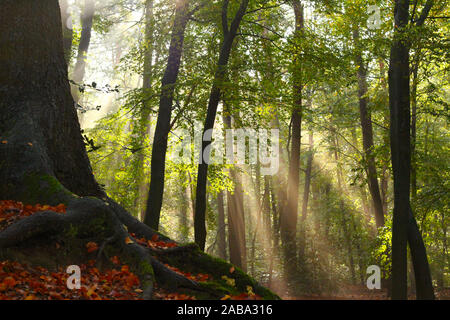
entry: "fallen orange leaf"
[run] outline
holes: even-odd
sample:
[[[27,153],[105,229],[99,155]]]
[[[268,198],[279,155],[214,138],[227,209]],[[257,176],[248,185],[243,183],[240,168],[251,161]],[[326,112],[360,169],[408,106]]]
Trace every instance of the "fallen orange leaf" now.
[[[97,243],[93,242],[88,242],[86,245],[88,253],[94,252],[94,251],[98,250],[98,246]]]
[[[3,281],[4,284],[8,287],[13,287],[15,286],[17,282],[16,281],[13,277],[6,277]]]

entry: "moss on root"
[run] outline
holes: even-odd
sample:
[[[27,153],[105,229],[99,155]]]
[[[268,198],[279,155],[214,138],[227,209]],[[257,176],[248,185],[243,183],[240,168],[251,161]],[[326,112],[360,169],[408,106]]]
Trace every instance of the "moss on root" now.
[[[248,287],[251,287],[254,293],[260,296],[264,299],[271,300],[276,300],[281,299],[268,289],[258,284],[255,280],[238,268],[222,259],[211,256],[203,252],[196,246],[192,246],[192,249],[190,249],[171,254],[161,254],[158,258],[162,261],[181,270],[195,274],[202,273],[211,275],[213,279],[200,285],[205,289],[205,293],[198,293],[194,295],[199,299],[216,299],[225,295],[237,295],[243,292],[247,292]],[[234,285],[231,285],[226,278],[234,280]]]
[[[52,229],[10,248],[4,248],[0,250],[0,258],[13,260],[51,269],[64,268],[72,264],[80,264],[99,258],[99,263],[106,268],[114,267],[108,259],[117,255],[123,263],[129,265],[131,271],[135,273],[141,280],[141,286],[144,291],[153,288],[153,284],[159,279],[161,271],[157,268],[158,279],[156,278],[151,259],[147,250],[135,244],[129,245],[125,243],[124,239],[127,235],[124,227],[110,206],[100,199],[88,197],[80,198],[70,192],[54,176],[39,174],[29,174],[24,179],[23,186],[18,191],[16,200],[29,204],[46,204],[54,206],[64,202],[68,208],[63,224],[60,229]],[[265,299],[280,299],[277,295],[260,285],[248,275],[238,268],[234,268],[231,264],[221,259],[213,257],[203,252],[195,245],[189,245],[187,249],[168,253],[154,253],[161,262],[166,263],[185,272],[209,274],[213,278],[206,282],[199,283],[198,287],[187,289],[177,288],[178,293],[183,291],[201,300],[218,299],[226,295],[238,295],[251,289],[254,293]],[[96,242],[101,248],[101,256],[96,252],[87,253],[86,246],[87,242]],[[170,241],[166,236],[161,235],[161,240]],[[168,284],[170,284],[170,279],[164,279]]]

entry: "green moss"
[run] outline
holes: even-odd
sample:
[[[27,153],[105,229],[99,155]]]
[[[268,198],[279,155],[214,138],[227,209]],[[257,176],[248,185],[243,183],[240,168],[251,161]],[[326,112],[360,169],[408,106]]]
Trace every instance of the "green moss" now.
[[[261,286],[252,278],[240,269],[235,267],[234,271],[231,274],[230,269],[234,266],[222,259],[211,256],[203,252],[197,246],[194,249],[176,254],[162,256],[161,259],[170,265],[177,267],[184,271],[194,273],[204,273],[212,275],[213,279],[205,284],[201,284],[212,290],[217,294],[222,296],[226,294],[236,295],[247,291],[247,287],[250,286],[254,289],[252,291],[265,299],[272,300],[280,299],[278,296],[266,288]],[[235,285],[233,286],[229,284],[226,280],[221,277],[225,276],[235,281]]]
[[[138,272],[141,277],[141,283],[142,288],[146,288],[152,285],[153,285],[153,281],[155,278],[153,268],[147,261],[141,261],[139,264],[139,272]],[[148,280],[142,280],[144,277],[142,276],[148,276],[146,275],[150,275],[150,279]]]
[[[92,235],[96,235],[96,237],[100,237],[99,236],[104,234],[105,232],[110,230],[109,228],[108,230],[107,222],[104,215],[102,214],[103,215],[99,215],[94,218],[88,220],[87,223],[82,226],[80,234],[81,237]],[[103,236],[107,236],[109,235],[105,235]]]
[[[151,274],[154,278],[153,268],[150,263],[149,263],[146,261],[141,261],[139,264],[139,269],[142,274]]]
[[[54,177],[50,175],[34,174],[30,174],[25,177],[23,185],[23,189],[19,197],[22,201],[30,204],[43,203],[50,205],[57,205],[61,203],[67,204],[73,197],[73,194],[69,191]]]
[[[65,232],[65,236],[68,238],[75,238],[77,236],[78,232],[78,228],[75,226],[71,224],[70,224],[66,231]]]

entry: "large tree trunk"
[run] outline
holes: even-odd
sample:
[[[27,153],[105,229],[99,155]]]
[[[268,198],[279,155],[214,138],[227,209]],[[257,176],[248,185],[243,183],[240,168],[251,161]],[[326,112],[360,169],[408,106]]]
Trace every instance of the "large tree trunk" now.
[[[224,0],[222,11],[222,24],[223,38],[220,51],[212,88],[210,93],[208,107],[202,135],[203,138],[206,132],[213,129],[215,121],[218,105],[220,101],[222,92],[221,84],[225,78],[227,72],[227,68],[234,39],[235,39],[240,24],[248,6],[249,0],[242,0],[234,18],[230,26],[228,26],[228,0]],[[202,141],[202,145],[199,158],[201,160],[198,166],[197,182],[194,221],[195,241],[202,250],[205,248],[206,236],[205,213],[206,215],[206,190],[209,155],[205,150],[211,143],[207,141]]]
[[[358,81],[358,93],[359,101],[360,119],[362,131],[363,143],[363,147],[365,158],[367,165],[367,175],[369,190],[372,198],[375,214],[375,218],[377,227],[381,227],[384,226],[384,216],[383,207],[378,180],[374,154],[374,150],[373,131],[371,113],[368,107],[368,103],[367,92],[368,92],[366,68],[362,56],[362,51],[359,39],[359,29],[352,31],[357,53],[355,58],[355,62],[358,67],[357,75]]]
[[[189,0],[178,0],[176,4],[175,20],[173,26],[169,51],[169,55],[165,72],[161,84],[162,88],[161,91],[159,108],[153,143],[151,163],[151,171],[150,186],[144,223],[157,231],[159,227],[160,215],[163,199],[164,188],[165,166],[168,139],[175,88],[180,66],[186,26],[189,19]]]
[[[48,0],[39,2],[19,1],[2,1],[1,31],[2,43],[0,54],[2,68],[0,70],[2,115],[1,130],[3,139],[9,142],[3,146],[1,159],[6,163],[14,164],[14,167],[2,166],[2,191],[3,196],[24,193],[31,185],[18,185],[14,179],[23,179],[23,174],[30,175],[37,174],[55,176],[65,188],[79,195],[99,195],[103,194],[93,177],[81,135],[67,77],[67,65],[64,59],[62,42],[61,21],[56,21],[60,14],[57,2]],[[8,182],[23,190],[8,187]],[[19,22],[16,17],[27,17]],[[17,144],[23,144],[24,148],[17,148]],[[10,170],[17,170],[16,174]],[[18,130],[22,126],[22,131]]]
[[[391,49],[389,73],[389,94],[391,126],[390,130],[392,163],[394,178],[394,206],[392,240],[392,299],[407,299],[407,241],[409,241],[416,279],[417,297],[421,299],[434,299],[434,295],[425,247],[410,207],[410,181],[411,165],[410,122],[411,115],[410,108],[410,79],[409,56],[409,44],[405,39],[409,18],[409,1],[403,0],[396,0],[394,12],[395,20],[395,27],[394,38]],[[423,23],[434,1],[428,1],[417,24]]]

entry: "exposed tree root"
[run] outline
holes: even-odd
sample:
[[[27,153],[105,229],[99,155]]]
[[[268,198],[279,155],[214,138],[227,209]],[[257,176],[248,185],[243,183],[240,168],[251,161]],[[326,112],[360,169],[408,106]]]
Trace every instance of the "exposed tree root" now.
[[[195,289],[199,289],[198,283],[185,277],[182,275],[168,268],[154,257],[152,257],[151,260],[153,269],[155,273],[157,283],[168,287],[172,290],[179,288]]]
[[[130,243],[125,240],[130,236],[122,224],[125,220],[134,232],[138,231],[140,235],[147,237],[156,234],[152,230],[130,216],[126,216],[125,212],[119,211],[123,220],[119,220],[114,209],[119,206],[115,204],[111,205],[95,198],[80,198],[70,202],[66,214],[62,214],[51,211],[40,212],[16,222],[0,233],[0,256],[7,256],[15,251],[19,251],[33,243],[52,242],[55,238],[64,243],[68,252],[75,252],[73,259],[86,259],[90,257],[82,255],[86,250],[85,245],[87,241],[95,241],[101,244],[96,256],[100,268],[107,263],[112,255],[117,255],[134,269],[133,271],[139,276],[143,288],[142,298],[151,299],[155,280],[160,286],[173,290],[180,288],[198,289],[199,287],[197,283],[170,269],[156,259],[152,254],[157,253],[161,254],[164,250],[160,250],[144,247],[134,242]],[[167,253],[175,253],[181,250],[188,250],[193,246],[169,249]]]

